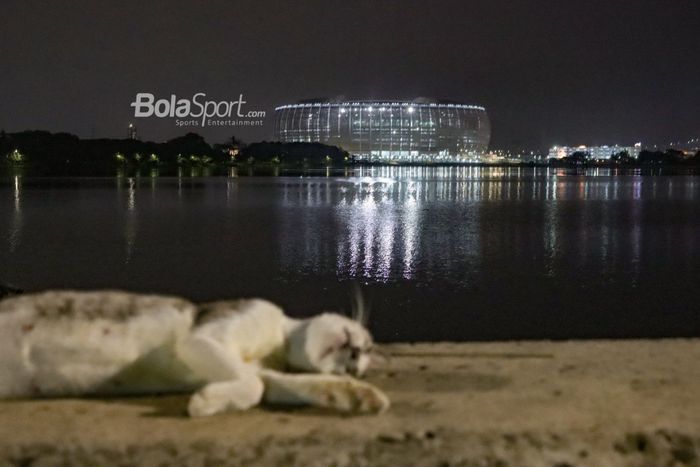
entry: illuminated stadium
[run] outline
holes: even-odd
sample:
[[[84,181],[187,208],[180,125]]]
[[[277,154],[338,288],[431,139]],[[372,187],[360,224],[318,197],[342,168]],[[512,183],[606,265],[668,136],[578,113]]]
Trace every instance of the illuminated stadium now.
[[[360,160],[375,162],[465,162],[478,160],[487,150],[490,138],[490,124],[485,108],[480,106],[421,99],[412,101],[306,101],[295,104],[278,106],[275,110],[274,132],[276,140],[284,142],[317,142],[341,147]]]

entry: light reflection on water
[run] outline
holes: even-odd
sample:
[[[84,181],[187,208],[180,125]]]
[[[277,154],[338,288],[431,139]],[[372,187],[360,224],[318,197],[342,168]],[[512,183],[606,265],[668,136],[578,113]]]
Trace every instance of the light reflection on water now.
[[[581,174],[561,169],[451,167],[376,167],[354,169],[349,178],[325,168],[317,177],[239,178],[241,169],[231,168],[227,177],[199,178],[199,168],[180,168],[177,177],[161,177],[154,171],[133,175],[119,172],[114,179],[36,179],[15,175],[0,183],[0,260],[0,279],[31,289],[54,287],[113,287],[177,293],[196,299],[257,295],[269,297],[300,313],[344,306],[349,280],[361,280],[375,300],[374,330],[384,339],[456,339],[479,338],[609,336],[615,333],[677,335],[700,332],[696,317],[700,300],[696,279],[700,276],[700,185],[693,176],[644,176],[634,172],[621,175],[610,169],[593,169]],[[639,323],[629,320],[632,311]],[[400,324],[391,318],[402,315]]]
[[[620,253],[618,221],[624,215],[632,262],[638,264],[640,256],[642,179],[637,177],[627,180],[559,176],[555,173],[528,179],[506,177],[502,168],[481,177],[477,168],[467,168],[464,179],[445,179],[440,173],[428,182],[413,179],[422,168],[412,168],[401,178],[381,176],[349,179],[301,179],[284,182],[282,227],[280,232],[283,266],[289,271],[321,273],[333,267],[339,277],[378,281],[405,279],[431,278],[435,268],[469,273],[477,271],[483,247],[495,244],[506,250],[520,245],[509,240],[524,241],[519,238],[493,240],[493,229],[511,223],[515,229],[500,232],[501,237],[519,233],[514,219],[523,218],[531,223],[525,228],[529,234],[524,249],[513,253],[540,251],[548,276],[555,275],[554,265],[560,254],[561,231],[570,228],[571,217],[581,228],[576,234],[580,247],[576,252],[583,263],[594,249],[602,264]],[[318,210],[327,210],[332,216],[333,232],[319,224]],[[300,232],[303,241],[296,243],[296,237],[288,232]],[[562,206],[567,207],[566,219],[560,219]],[[498,218],[510,212],[516,216],[512,219]],[[494,223],[481,228],[484,217]],[[672,199],[675,194],[672,188],[664,195]],[[428,266],[416,269],[417,261]],[[659,182],[649,179],[652,189]],[[651,190],[651,200],[659,194]],[[689,190],[682,193],[692,197],[693,193]],[[625,206],[616,204],[623,199]]]
[[[8,233],[9,243],[9,251],[14,252],[20,244],[23,226],[22,215],[21,183],[21,177],[16,174],[13,178],[14,195],[13,197],[14,201],[12,219]]]

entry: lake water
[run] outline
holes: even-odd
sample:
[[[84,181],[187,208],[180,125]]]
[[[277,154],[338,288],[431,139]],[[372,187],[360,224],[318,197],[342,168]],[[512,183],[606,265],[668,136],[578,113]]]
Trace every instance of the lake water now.
[[[121,176],[101,178],[37,178],[5,173],[0,179],[0,280],[30,290],[61,287],[92,288],[111,287],[179,294],[197,300],[259,295],[277,302],[293,315],[304,316],[324,310],[349,310],[352,280],[360,282],[371,305],[370,327],[378,340],[489,340],[493,339],[700,336],[700,176],[619,174],[601,168],[581,173],[552,169],[378,167],[277,177],[206,177]]]

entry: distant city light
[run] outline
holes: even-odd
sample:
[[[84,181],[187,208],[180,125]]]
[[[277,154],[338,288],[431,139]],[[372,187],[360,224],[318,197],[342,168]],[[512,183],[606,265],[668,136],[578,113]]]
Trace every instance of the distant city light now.
[[[21,153],[18,149],[14,149],[7,157],[12,162],[17,162],[15,163],[23,162],[25,158],[24,154]]]

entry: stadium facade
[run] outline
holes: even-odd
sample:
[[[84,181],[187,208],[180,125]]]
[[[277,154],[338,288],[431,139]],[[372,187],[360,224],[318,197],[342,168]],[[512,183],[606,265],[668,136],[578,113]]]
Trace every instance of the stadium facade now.
[[[412,101],[385,101],[381,100],[351,101],[310,101],[280,106],[275,109],[274,136],[280,142],[318,142],[341,147],[359,160],[375,162],[461,162],[478,161],[487,151],[490,138],[490,122],[485,108],[480,106],[420,99]]]

